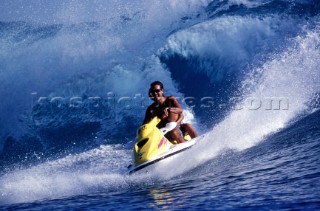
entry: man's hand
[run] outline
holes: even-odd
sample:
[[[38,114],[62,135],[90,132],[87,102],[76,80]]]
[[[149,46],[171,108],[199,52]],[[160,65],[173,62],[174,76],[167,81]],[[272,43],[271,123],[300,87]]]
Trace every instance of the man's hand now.
[[[162,115],[162,118],[167,118],[169,115],[170,109],[171,108],[168,107],[164,108]]]

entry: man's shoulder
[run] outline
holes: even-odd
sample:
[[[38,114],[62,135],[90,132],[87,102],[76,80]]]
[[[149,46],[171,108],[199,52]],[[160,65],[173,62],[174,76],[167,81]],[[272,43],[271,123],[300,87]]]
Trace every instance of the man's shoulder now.
[[[169,99],[170,107],[172,106],[175,107],[181,107],[181,106],[176,97],[172,96],[169,96],[168,99]]]
[[[168,99],[172,100],[176,100],[176,97],[172,96],[168,96]]]
[[[168,96],[168,100],[172,101],[173,102],[177,102],[177,98],[173,96]]]

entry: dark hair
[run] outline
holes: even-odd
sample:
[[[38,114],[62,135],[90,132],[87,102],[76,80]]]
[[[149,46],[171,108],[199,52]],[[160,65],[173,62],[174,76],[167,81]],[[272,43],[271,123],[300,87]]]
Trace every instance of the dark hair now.
[[[150,84],[150,88],[151,88],[156,85],[159,85],[162,90],[163,88],[163,84],[159,81],[155,81]]]

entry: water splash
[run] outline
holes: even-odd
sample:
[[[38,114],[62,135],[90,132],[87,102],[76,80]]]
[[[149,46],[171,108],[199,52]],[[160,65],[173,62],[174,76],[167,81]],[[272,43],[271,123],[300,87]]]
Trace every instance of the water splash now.
[[[299,117],[307,115],[306,111],[313,112],[308,106],[308,102],[320,91],[320,83],[319,85],[320,73],[318,70],[320,63],[319,59],[320,51],[320,32],[318,28],[314,30],[307,30],[306,34],[302,36],[298,36],[292,40],[292,46],[281,52],[274,55],[259,68],[252,70],[260,74],[249,74],[247,80],[243,82],[244,87],[249,88],[243,90],[243,99],[225,119],[218,124],[210,131],[199,138],[199,144],[194,147],[169,164],[158,169],[156,174],[160,173],[164,178],[170,178],[192,169],[214,158],[227,150],[232,150],[241,151],[257,144],[262,141],[268,136],[286,127]],[[176,169],[168,173],[165,169]]]

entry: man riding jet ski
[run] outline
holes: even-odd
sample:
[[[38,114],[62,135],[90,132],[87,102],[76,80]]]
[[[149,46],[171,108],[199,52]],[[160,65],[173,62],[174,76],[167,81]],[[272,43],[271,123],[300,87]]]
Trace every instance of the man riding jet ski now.
[[[182,115],[183,110],[175,97],[171,96],[164,96],[164,89],[163,85],[160,81],[156,81],[152,83],[151,82],[149,92],[149,96],[154,102],[147,108],[143,124],[150,122],[153,117],[157,116],[161,120],[157,127],[163,130],[167,130],[172,129],[165,136],[170,140],[176,140],[178,144],[186,141],[181,135],[179,128],[176,126],[180,126],[181,131],[190,135],[191,138],[194,138],[198,136],[194,128],[188,123],[181,124],[183,117],[183,113]]]
[[[197,133],[190,124],[180,124],[183,119],[182,109],[176,98],[171,96],[169,97],[164,96],[163,87],[162,82],[156,81],[150,84],[149,97],[153,99],[154,103],[150,105],[147,109],[143,124],[138,130],[133,152],[133,165],[129,165],[129,174],[133,173],[142,169],[146,169],[153,164],[158,162],[166,158],[171,157],[191,147],[196,142],[189,139],[197,137]],[[180,126],[183,136],[182,136],[178,126]]]

